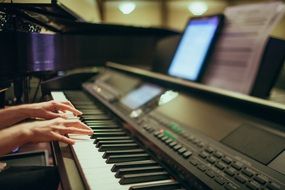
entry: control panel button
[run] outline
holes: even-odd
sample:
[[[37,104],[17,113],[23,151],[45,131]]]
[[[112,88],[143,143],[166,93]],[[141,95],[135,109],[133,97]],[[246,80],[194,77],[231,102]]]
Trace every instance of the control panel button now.
[[[246,186],[253,190],[258,190],[260,187],[260,185],[254,181],[251,181],[247,183]]]
[[[210,178],[214,178],[215,177],[215,173],[213,171],[209,170],[206,172],[206,175],[210,177]]]
[[[247,179],[245,176],[241,175],[237,175],[236,177],[235,175],[235,179],[239,182],[243,184],[244,183],[248,180]]]
[[[215,177],[215,180],[218,184],[223,185],[224,185],[226,181],[225,178],[221,177],[222,176],[219,176]]]
[[[197,167],[199,170],[204,172],[205,170],[206,172],[206,168],[207,169],[205,165],[201,164],[200,163]]]
[[[234,176],[236,172],[237,171],[233,168],[228,168],[224,170],[225,173],[230,176]]]
[[[222,170],[227,166],[224,164],[225,163],[219,162],[215,165],[218,169]]]
[[[219,159],[224,155],[220,152],[217,151],[213,153],[213,157],[214,156]]]
[[[209,153],[213,153],[214,151],[215,150],[211,147],[208,147],[204,150]]]
[[[225,185],[225,189],[228,190],[238,190],[239,188],[235,185],[231,183],[229,183]]]
[[[222,158],[222,161],[226,163],[226,164],[230,164],[232,161],[232,159],[227,156],[226,156]]]
[[[267,186],[270,190],[281,190],[281,186],[276,183],[272,182],[270,183],[268,183]]]
[[[216,162],[216,158],[212,156],[211,156],[207,158],[207,161],[212,164],[214,164]]]
[[[258,176],[254,176],[253,179],[259,183],[263,185],[265,184],[267,180],[262,176],[260,175],[256,175]]]
[[[183,157],[185,158],[189,158],[193,153],[191,151],[187,151],[183,153]]]
[[[200,153],[199,156],[204,159],[205,159],[210,155],[204,151]]]
[[[246,169],[242,170],[242,173],[249,177],[253,177],[251,176],[255,175],[255,173],[252,169],[248,168],[244,168]]]
[[[232,162],[232,167],[238,170],[240,170],[243,166],[243,164],[239,162],[234,162],[233,164]]]

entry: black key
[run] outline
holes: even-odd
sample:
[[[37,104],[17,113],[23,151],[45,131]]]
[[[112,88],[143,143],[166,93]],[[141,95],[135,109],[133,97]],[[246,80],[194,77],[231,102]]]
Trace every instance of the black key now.
[[[213,171],[209,170],[208,171],[207,170],[205,174],[211,178],[215,177],[215,173]]]
[[[280,190],[281,188],[281,186],[276,183],[272,182],[270,183],[268,183],[267,186],[270,190]]]
[[[92,136],[92,138],[101,137],[113,137],[120,136],[124,136],[128,135],[124,132],[109,132],[105,133],[94,133]]]
[[[212,164],[214,164],[216,162],[216,158],[215,158],[212,156],[211,156],[207,158],[207,161]]]
[[[253,181],[249,182],[245,185],[248,187],[253,190],[258,190],[260,187],[261,186],[257,183]]]
[[[182,187],[180,185],[180,184],[176,182],[167,182],[165,183],[158,183],[146,185],[139,185],[131,187],[129,190],[175,190],[175,189],[177,190]]]
[[[184,152],[182,156],[185,158],[189,158],[192,154],[192,152],[191,151],[188,151]]]
[[[118,163],[114,164],[111,170],[112,172],[116,172],[118,169],[127,168],[145,167],[153,166],[157,166],[159,164],[155,161],[151,160],[147,160],[143,161],[138,161],[132,162]]]
[[[263,185],[267,182],[267,179],[260,175],[256,175],[258,176],[254,176],[253,179],[259,183]]]
[[[216,152],[213,153],[213,155],[217,158],[219,159],[224,155],[220,152],[216,151]]]
[[[234,162],[233,164],[232,162],[232,167],[238,170],[240,170],[243,166],[243,164],[239,162]]]
[[[224,171],[227,175],[232,176],[234,176],[236,172],[237,171],[233,168],[227,168],[229,169],[225,169]]]
[[[123,130],[121,129],[93,129],[93,132],[98,133],[102,133],[117,132],[123,132]]]
[[[222,158],[222,161],[226,163],[226,164],[230,164],[232,161],[232,159],[226,156]]]
[[[158,172],[162,172],[163,170],[164,169],[160,166],[150,166],[152,167],[147,167],[131,168],[120,169],[116,172],[115,177],[118,178],[119,178],[124,175],[133,174],[147,173]]]
[[[226,166],[224,163],[220,162],[216,163],[215,165],[218,169],[223,170]]]
[[[122,137],[99,137],[95,139],[94,144],[97,144],[97,142],[111,140],[109,141],[116,140],[128,140],[132,138],[129,136],[124,136]]]
[[[98,115],[94,116],[88,116],[82,117],[83,121],[87,121],[100,120],[109,120],[112,118],[110,116],[104,115]]]
[[[224,186],[226,190],[238,190],[239,188],[235,185],[231,183],[229,183]]]
[[[133,143],[127,143],[125,144],[119,144],[105,145],[101,145],[101,147],[99,149],[100,152],[106,151],[119,150],[124,150],[135,149],[139,148],[138,145],[139,144]]]
[[[90,127],[95,129],[100,127],[111,128],[109,129],[115,128],[119,128],[120,126],[116,124],[107,123],[103,122],[93,123],[83,122]]]
[[[127,155],[140,153],[144,153],[146,152],[142,149],[132,149],[130,150],[113,151],[106,151],[103,155],[102,157],[106,159],[107,158],[112,155]]]
[[[87,124],[93,131],[95,130],[99,130],[97,129],[102,130],[106,130],[119,129],[119,127],[117,126],[105,126],[101,125],[91,126]]]
[[[96,147],[99,147],[104,144],[120,144],[131,143],[135,143],[135,141],[130,139],[131,140],[120,140],[106,141],[101,141],[97,142]]]
[[[240,175],[236,175],[235,178],[237,181],[243,184],[244,183],[248,180],[247,179],[245,176]]]
[[[110,121],[103,120],[105,121],[95,120],[97,121],[93,120],[95,121],[85,121],[85,123],[91,126],[103,125],[106,126],[120,126],[118,124],[113,121],[110,120]]]
[[[255,172],[249,168],[244,168],[246,169],[242,170],[242,173],[249,177],[253,177],[251,176],[255,175]]]
[[[128,162],[135,161],[148,160],[150,157],[150,155],[145,153],[141,154],[137,154],[123,155],[113,155],[108,157],[106,161],[106,163],[110,164],[111,163],[115,163]]]
[[[167,172],[155,172],[153,173],[149,173],[137,174],[123,175],[120,180],[119,183],[122,184],[130,184],[144,182],[156,181],[161,180],[165,180],[169,179],[169,176]]]
[[[221,177],[222,176],[217,176],[216,178],[215,176],[215,180],[218,184],[222,185],[225,184],[226,181],[225,178]]]

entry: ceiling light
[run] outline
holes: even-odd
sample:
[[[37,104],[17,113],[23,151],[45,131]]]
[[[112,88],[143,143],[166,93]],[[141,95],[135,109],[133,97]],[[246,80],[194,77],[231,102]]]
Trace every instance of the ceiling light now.
[[[129,14],[135,10],[136,6],[137,5],[133,2],[123,2],[119,4],[119,10],[124,14]]]
[[[193,2],[189,4],[188,8],[191,13],[196,16],[203,15],[208,9],[208,5],[204,2]]]

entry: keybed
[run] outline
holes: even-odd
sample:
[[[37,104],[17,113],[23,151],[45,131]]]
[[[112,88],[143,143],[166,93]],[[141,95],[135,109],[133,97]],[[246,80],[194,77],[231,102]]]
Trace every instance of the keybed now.
[[[55,100],[62,101],[70,100],[76,108],[83,112],[83,115],[79,119],[93,129],[94,133],[91,137],[86,135],[70,135],[70,138],[75,139],[76,143],[71,146],[75,159],[76,159],[85,182],[88,189],[125,190],[151,190],[165,190],[184,189],[181,184],[174,179],[169,172],[156,161],[151,154],[144,150],[144,148],[129,135],[127,130],[123,128],[115,117],[101,109],[94,101],[89,99],[83,92],[77,91],[71,91],[67,92],[52,92],[52,96]]]

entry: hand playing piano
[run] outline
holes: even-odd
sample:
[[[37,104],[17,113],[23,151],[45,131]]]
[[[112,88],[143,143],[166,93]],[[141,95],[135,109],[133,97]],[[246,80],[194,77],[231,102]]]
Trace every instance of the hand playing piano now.
[[[74,108],[74,107],[69,101],[61,102],[56,101],[52,100],[47,102],[38,103],[23,105],[24,107],[25,105],[26,112],[30,118],[36,118],[49,119],[53,119],[59,117],[65,118],[67,117],[65,113],[64,112],[68,111],[72,113],[76,116],[80,115],[83,113],[78,110]]]
[[[69,101],[61,102],[56,101],[52,101],[45,102],[39,103],[29,104],[25,104],[17,106],[13,106],[5,108],[0,110],[0,129],[1,129],[12,126],[26,119],[31,118],[52,119],[60,117],[63,118],[67,118],[67,114],[64,113],[69,111],[70,115],[74,115],[77,116],[82,114],[81,112],[74,108],[74,107]]]
[[[69,144],[74,144],[75,141],[65,136],[67,134],[79,134],[90,135],[94,133],[90,128],[80,121],[76,119],[69,120],[61,118],[57,118],[49,120],[41,121],[36,121],[23,123],[4,129],[0,131],[0,155],[7,153],[14,149],[14,148],[19,147],[27,143],[47,142],[52,141],[60,141]]]
[[[69,120],[61,118],[55,118],[57,119],[53,119],[44,121],[38,121],[21,124],[24,126],[19,126],[19,127],[27,141],[28,142],[36,143],[41,142],[56,141],[60,141],[69,144],[73,144],[76,142],[75,141],[65,136],[67,134],[82,134],[89,135],[93,134],[93,133],[92,129],[91,129],[83,123],[81,121],[72,119],[73,120]]]

